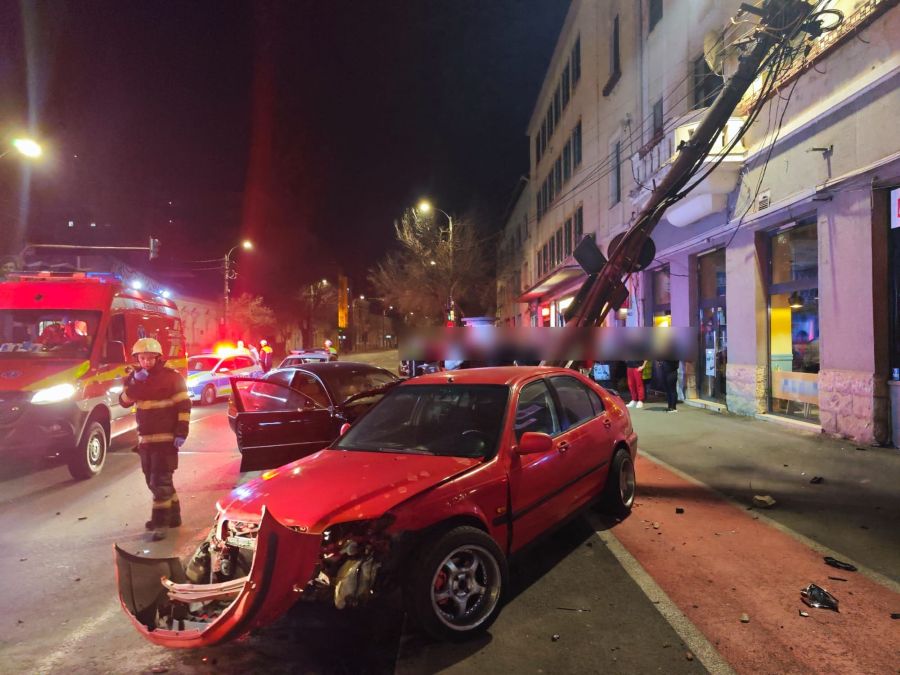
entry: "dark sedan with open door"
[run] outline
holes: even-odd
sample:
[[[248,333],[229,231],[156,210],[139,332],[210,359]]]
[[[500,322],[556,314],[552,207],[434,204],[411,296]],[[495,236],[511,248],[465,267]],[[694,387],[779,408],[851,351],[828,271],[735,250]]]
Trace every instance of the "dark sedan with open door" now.
[[[351,423],[366,411],[400,380],[389,371],[369,364],[337,361],[305,364],[299,367],[283,368],[271,371],[262,379],[232,378],[232,399],[228,410],[229,422],[236,435],[238,447],[242,455],[241,472],[252,471],[277,467],[320,450],[337,438],[344,424]]]

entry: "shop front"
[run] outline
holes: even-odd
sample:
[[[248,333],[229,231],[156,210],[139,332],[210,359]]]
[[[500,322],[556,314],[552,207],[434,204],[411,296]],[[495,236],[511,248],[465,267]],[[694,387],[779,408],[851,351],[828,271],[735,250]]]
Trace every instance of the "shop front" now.
[[[768,405],[770,413],[819,423],[820,328],[818,280],[818,245],[817,226],[815,218],[780,228],[769,236],[768,314],[769,318],[769,379]]]
[[[726,395],[727,339],[725,249],[720,249],[699,255],[697,261],[698,285],[698,299],[699,353],[695,371],[697,380],[697,394],[701,399],[724,404]]]

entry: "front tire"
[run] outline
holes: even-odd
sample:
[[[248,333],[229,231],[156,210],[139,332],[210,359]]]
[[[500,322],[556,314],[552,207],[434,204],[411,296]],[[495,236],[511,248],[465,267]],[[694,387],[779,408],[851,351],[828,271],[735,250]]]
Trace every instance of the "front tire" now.
[[[508,565],[502,551],[493,539],[482,530],[469,526],[461,526],[424,540],[412,562],[413,568],[404,591],[404,601],[410,617],[430,636],[441,641],[458,641],[486,630],[496,619],[501,609],[508,578]]]
[[[201,405],[213,405],[217,400],[217,393],[213,385],[207,385],[203,390],[201,395],[200,402]]]
[[[634,464],[630,452],[622,447],[616,450],[611,464],[604,490],[601,497],[601,505],[604,511],[622,517],[627,516],[630,512],[634,502],[636,482]]]
[[[108,438],[104,428],[98,421],[92,421],[88,425],[76,447],[72,452],[68,462],[68,466],[71,476],[80,480],[85,480],[93,477],[100,473],[105,463],[108,447]]]

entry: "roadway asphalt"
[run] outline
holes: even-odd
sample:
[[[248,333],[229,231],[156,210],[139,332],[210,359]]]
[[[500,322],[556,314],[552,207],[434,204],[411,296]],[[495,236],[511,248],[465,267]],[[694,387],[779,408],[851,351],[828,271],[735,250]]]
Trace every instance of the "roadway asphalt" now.
[[[318,605],[299,605],[273,625],[233,643],[210,649],[177,652],[154,646],[139,636],[119,607],[114,586],[113,542],[145,555],[188,555],[205,535],[214,515],[214,502],[245,477],[238,473],[239,457],[221,404],[193,410],[191,431],[176,478],[186,524],[164,542],[149,544],[142,528],[151,502],[135,455],[124,438],[110,454],[103,474],[88,482],[75,482],[62,465],[2,465],[0,478],[0,673],[245,673],[622,672],[895,672],[900,659],[900,622],[889,617],[900,610],[900,541],[897,537],[900,452],[866,447],[785,430],[777,425],[682,407],[677,415],[658,414],[653,404],[633,414],[643,454],[638,463],[638,500],[632,515],[622,523],[589,513],[572,521],[512,562],[512,594],[498,621],[484,638],[461,644],[436,644],[409,629],[396,597],[384,598],[363,609],[342,611]],[[811,581],[826,587],[840,599],[840,613],[802,606],[798,590]],[[844,572],[825,566],[820,558],[828,552],[858,565],[860,572]],[[772,494],[777,506],[766,511],[747,509],[754,494]],[[369,359],[394,369],[395,351]]]

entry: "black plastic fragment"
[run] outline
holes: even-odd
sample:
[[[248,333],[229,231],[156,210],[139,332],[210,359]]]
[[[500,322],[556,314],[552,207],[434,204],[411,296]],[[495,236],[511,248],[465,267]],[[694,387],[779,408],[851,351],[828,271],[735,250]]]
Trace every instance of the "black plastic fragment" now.
[[[838,560],[830,556],[823,557],[823,559],[826,564],[833,567],[844,570],[856,572],[859,569],[857,567],[849,563]]]

